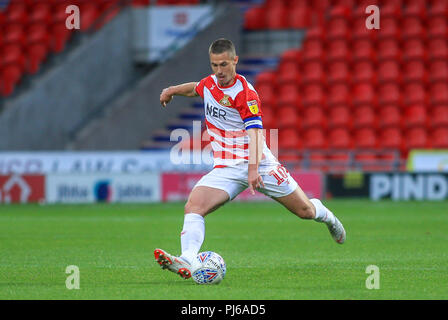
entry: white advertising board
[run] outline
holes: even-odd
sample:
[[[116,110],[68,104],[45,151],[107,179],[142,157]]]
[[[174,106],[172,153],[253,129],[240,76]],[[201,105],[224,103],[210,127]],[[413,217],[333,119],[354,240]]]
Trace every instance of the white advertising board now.
[[[161,200],[160,191],[160,175],[156,173],[147,173],[143,174],[76,174],[51,174],[47,175],[46,184],[46,203],[83,203],[106,202],[157,202]]]
[[[408,160],[407,167],[408,171],[419,172],[448,172],[448,149],[439,149],[437,150],[412,150],[409,155]]]

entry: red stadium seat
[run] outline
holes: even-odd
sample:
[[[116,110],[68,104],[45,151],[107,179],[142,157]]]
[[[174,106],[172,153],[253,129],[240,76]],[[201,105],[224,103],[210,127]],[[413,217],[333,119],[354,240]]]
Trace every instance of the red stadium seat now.
[[[361,128],[375,128],[377,125],[376,120],[375,109],[372,107],[362,105],[354,109],[353,123],[353,127],[358,129]]]
[[[27,12],[26,3],[19,1],[14,1],[9,4],[6,10],[6,11],[5,15],[7,24],[15,24],[15,23],[23,25],[27,23],[28,17]]]
[[[436,60],[430,63],[429,76],[430,81],[435,82],[439,81],[444,82],[448,82],[448,61],[440,60]]]
[[[299,125],[299,117],[297,113],[297,108],[293,107],[295,106],[291,106],[285,105],[287,106],[282,106],[277,110],[278,125],[280,129],[284,128],[291,127],[297,128]]]
[[[315,25],[307,30],[305,40],[308,41],[318,41],[322,43],[323,42],[325,37],[325,33],[322,26],[318,25]]]
[[[412,128],[405,132],[404,139],[404,151],[406,152],[411,150],[412,149],[424,149],[430,147],[429,139],[428,138],[426,128],[417,127],[413,128]]]
[[[378,103],[381,105],[387,105],[392,104],[401,105],[403,101],[402,102],[401,92],[400,88],[398,84],[393,82],[389,82],[379,86],[379,92]]]
[[[365,24],[366,20],[366,17],[364,12],[363,16],[356,18],[353,23],[352,28],[351,34],[352,40],[358,40],[363,39],[371,41],[373,41],[377,38],[379,33],[378,33],[382,28],[382,22],[380,19],[381,23],[381,29],[379,30],[371,30],[367,29]]]
[[[26,40],[26,35],[24,31],[23,26],[22,24],[12,23],[6,25],[3,30],[3,42],[6,43],[14,43],[19,45],[22,46],[25,44]]]
[[[386,39],[378,41],[377,48],[377,57],[378,61],[386,60],[390,59],[393,60],[397,60],[401,59],[401,55],[402,55],[400,47],[398,42],[394,39],[390,38],[391,39]]]
[[[66,28],[65,23],[64,21],[59,21],[61,22],[55,23],[51,26],[51,31],[50,31],[52,36],[51,45],[51,50],[56,53],[62,52],[64,49],[67,42],[71,36],[72,35],[71,31]]]
[[[443,82],[437,82],[431,85],[430,90],[430,102],[432,105],[447,104],[448,104],[448,85],[446,82],[442,81]]]
[[[302,69],[302,77],[301,79],[302,83],[306,84],[311,83],[322,83],[325,78],[325,71],[321,62],[317,61],[310,61],[308,62],[303,64]]]
[[[441,17],[444,18],[448,15],[448,2],[445,0],[435,0],[437,1],[433,1],[432,5],[430,7],[428,12],[428,16],[429,20],[430,20]]]
[[[279,130],[279,138],[278,145],[280,150],[282,150],[301,149],[303,144],[297,131],[295,128],[285,128],[287,129]]]
[[[256,86],[256,90],[264,106],[265,104],[269,105],[274,105],[276,97],[274,93],[274,86],[270,84],[267,84],[263,83]]]
[[[338,105],[347,106],[351,105],[351,97],[350,90],[349,86],[345,83],[336,83],[338,84],[331,85],[328,90],[327,100],[326,102],[329,108],[331,108]]]
[[[448,58],[448,39],[446,38],[436,38],[434,39],[430,39],[428,42],[429,59],[436,59],[447,60]]]
[[[448,35],[448,25],[447,18],[443,16],[435,16],[437,17],[433,17],[428,20],[428,26],[427,30],[428,38],[440,38],[445,39]]]
[[[400,30],[401,28],[399,24],[395,18],[391,17],[388,18],[384,18],[380,20],[380,29],[378,30],[369,30],[370,32],[375,31],[379,32],[378,33],[378,39],[388,39],[386,38],[399,39],[400,37]],[[365,26],[364,29],[366,29]]]
[[[319,40],[314,40],[306,39],[303,44],[303,50],[302,61],[318,60],[319,61],[323,59],[324,55],[324,51],[323,42]]]
[[[344,128],[336,128],[332,130],[330,130],[328,137],[328,148],[335,149],[349,149],[353,147],[353,144],[351,140],[351,137],[348,130]]]
[[[297,67],[291,67],[289,68],[283,68],[279,70],[277,77],[277,84],[281,86],[282,85],[290,83],[295,84],[301,83],[300,82],[301,78],[301,74],[298,69]]]
[[[280,60],[280,64],[287,63],[293,63],[297,64],[300,62],[301,58],[302,50],[300,49],[287,49],[289,50],[285,50],[281,55]]]
[[[382,18],[391,18],[399,20],[401,17],[401,4],[394,3],[393,1],[389,2],[390,1],[386,1],[381,4],[380,9],[380,13]]]
[[[346,41],[344,40],[335,40],[328,43],[327,50],[326,59],[328,62],[337,61],[345,61],[349,60],[350,52],[349,48]]]
[[[267,29],[275,30],[284,29],[288,29],[289,25],[288,16],[288,12],[284,6],[279,5],[274,7],[267,9],[265,15]]]
[[[321,84],[317,83],[315,84],[311,84],[305,85],[303,88],[302,101],[304,107],[317,105],[318,106],[322,108],[325,104],[325,94],[324,89]]]
[[[381,82],[386,82],[390,81],[395,82],[401,82],[401,72],[399,63],[395,61],[391,60],[387,60],[380,63],[379,62],[378,69],[378,81]]]
[[[305,6],[293,6],[292,9],[288,10],[288,27],[294,29],[301,29],[309,27],[311,24],[311,12],[307,5],[303,5]]]
[[[402,122],[400,108],[396,106],[390,105],[389,106],[385,106],[380,108],[379,111],[378,120],[378,124],[379,128],[386,128],[391,127],[400,128],[402,124]]]
[[[16,64],[7,64],[9,65],[4,65],[0,70],[0,92],[2,96],[8,96],[12,94],[14,90],[15,87],[21,78],[22,75],[21,66]]]
[[[305,131],[303,136],[304,138],[304,148],[307,149],[322,149],[326,148],[327,144],[327,140],[323,130],[319,128],[312,128],[306,131]]]
[[[433,109],[431,113],[431,123],[432,127],[436,128],[437,127],[443,127],[448,128],[448,104],[444,105],[435,106]]]
[[[26,62],[24,54],[21,46],[17,44],[6,44],[1,48],[0,57],[0,65],[6,65],[13,64],[19,66],[20,70],[24,71],[26,63]]]
[[[291,83],[290,84],[286,84],[282,85],[277,93],[275,100],[276,100],[276,103],[279,108],[288,107],[293,107],[296,109],[300,109],[301,107],[301,100],[302,98],[299,93],[297,84]]]
[[[263,108],[263,114],[262,118],[263,126],[264,129],[270,129],[277,128],[277,123],[276,118],[274,114],[274,112],[272,108],[265,105]]]
[[[338,40],[347,40],[349,36],[349,27],[350,29],[349,23],[345,17],[338,17],[336,18],[330,18],[326,26],[326,30],[328,30],[326,36],[326,37],[329,41]]]
[[[408,39],[417,38],[419,39],[424,37],[425,33],[426,32],[421,20],[417,17],[406,17],[402,22],[402,27],[401,38],[405,40]]]
[[[377,147],[378,145],[375,130],[370,128],[362,128],[360,129],[355,131],[354,136],[354,147],[358,149],[373,149]]]
[[[403,139],[401,131],[399,128],[390,127],[380,131],[379,136],[379,147],[386,149],[390,149],[401,150],[403,147]]]
[[[427,120],[427,115],[425,107],[421,105],[412,105],[414,106],[410,106],[405,109],[404,120],[403,118],[405,127],[426,127],[428,123]]]
[[[432,131],[430,138],[431,140],[431,144],[433,148],[444,148],[444,149],[448,148],[448,127],[444,126],[446,127],[441,127],[436,129]]]
[[[360,39],[358,40],[354,40],[352,43],[351,52],[352,60],[355,61],[364,60],[368,60],[370,61],[374,59],[375,53],[373,46],[372,41],[371,41],[367,39]]]
[[[88,30],[93,24],[100,14],[98,7],[98,5],[93,2],[83,2],[80,7],[80,10],[82,13],[80,17],[81,19],[80,23],[80,27],[82,31]]]
[[[329,63],[327,67],[328,68],[327,77],[327,83],[329,84],[341,82],[348,83],[350,80],[350,73],[349,68],[346,62],[342,61],[335,61],[337,62]]]
[[[428,76],[425,65],[424,61],[420,60],[412,60],[404,64],[403,71],[404,71],[403,78],[404,82],[417,82],[426,83],[428,80]]]
[[[29,12],[28,23],[36,23],[47,24],[51,23],[52,19],[51,14],[51,5],[48,3],[42,2],[38,2],[31,7]]]
[[[411,39],[404,42],[403,49],[403,59],[405,60],[409,60],[416,59],[423,60],[427,58],[427,55],[426,48],[423,42],[420,38],[414,38],[416,39]]]
[[[258,86],[262,84],[273,85],[276,83],[276,73],[272,71],[263,71],[265,72],[261,72],[256,75],[255,82],[256,86]]]
[[[371,61],[366,60],[362,60],[362,61],[355,62],[353,65],[352,76],[353,83],[359,83],[363,82],[372,83],[376,81],[376,73],[377,73]]]
[[[374,106],[372,105],[376,105],[376,99],[377,99],[375,90],[373,86],[371,84],[367,83],[362,83],[355,85],[352,90],[353,104],[356,105],[361,105],[359,104]]]
[[[302,127],[306,129],[306,128],[317,127],[321,128],[326,126],[326,118],[324,114],[323,109],[315,106],[310,106],[312,107],[306,107],[303,112],[303,116],[301,121],[302,125]]]
[[[428,102],[429,104],[427,91],[422,83],[414,82],[413,83],[409,83],[405,85],[403,95],[403,101],[405,105],[412,105],[419,104],[426,105]]]
[[[344,106],[340,105],[341,106],[335,106],[331,108],[329,108],[328,113],[328,127],[331,128],[341,127],[346,128],[351,128],[352,123],[352,119],[350,109],[348,106]]]
[[[40,66],[47,56],[48,52],[48,46],[43,43],[32,43],[27,46],[28,57],[28,61],[27,70],[30,74],[34,74],[35,73],[39,70]]]

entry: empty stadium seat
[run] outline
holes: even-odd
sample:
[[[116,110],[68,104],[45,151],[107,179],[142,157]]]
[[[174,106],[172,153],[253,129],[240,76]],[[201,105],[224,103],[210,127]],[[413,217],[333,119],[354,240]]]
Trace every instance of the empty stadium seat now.
[[[325,104],[325,94],[323,86],[319,83],[314,83],[316,84],[309,84],[304,86],[302,91],[301,100],[304,107],[312,106],[316,106],[316,105],[322,108]]]
[[[346,41],[344,40],[335,40],[328,43],[326,57],[326,61],[330,62],[335,61],[348,61],[350,56],[350,51]]]
[[[437,82],[431,85],[430,90],[430,96],[431,98],[430,103],[434,105],[444,104],[448,104],[448,85],[446,82],[442,81],[441,82]]]
[[[279,136],[278,143],[279,149],[287,150],[296,149],[301,149],[303,145],[297,130],[294,128],[286,128],[282,130],[279,130]]]
[[[403,40],[414,38],[423,38],[425,34],[424,25],[423,27],[422,21],[419,17],[411,15],[404,18],[401,23],[401,36]]]
[[[423,40],[420,38],[413,38],[415,39],[410,39],[406,41],[404,41],[403,48],[403,59],[406,60],[410,60],[415,59],[424,60],[427,58],[427,54],[425,46]]]
[[[439,127],[443,127],[448,128],[448,104],[444,105],[439,105],[432,108],[430,121],[431,119],[431,126],[434,128]]]
[[[353,111],[353,127],[358,129],[361,128],[375,128],[377,124],[376,117],[376,112],[374,108],[370,106],[366,105],[362,105],[358,107]]]
[[[9,65],[4,65],[0,70],[0,92],[3,96],[7,96],[11,95],[14,90],[15,87],[21,78],[22,74],[22,70],[20,65],[14,64],[7,64]]]
[[[352,117],[349,106],[339,105],[339,106],[335,106],[329,109],[327,114],[328,118],[328,127],[331,128],[341,127],[346,128],[350,128],[352,124]]]
[[[321,128],[326,126],[326,121],[327,119],[324,113],[322,108],[316,106],[312,106],[310,107],[305,107],[302,117],[301,122],[302,127],[305,129],[313,127],[317,127]]]
[[[324,48],[323,43],[321,40],[309,39],[307,38],[304,42],[302,46],[303,46],[303,51],[302,60],[305,61],[316,60],[320,61],[323,60],[324,54]]]
[[[402,123],[400,107],[392,105],[388,105],[390,106],[384,106],[379,109],[378,122],[378,126],[383,129],[385,128],[392,127],[400,129]]]
[[[361,105],[359,104],[368,105],[372,105],[370,106],[376,105],[377,96],[374,88],[372,84],[366,83],[355,84],[352,90],[352,99],[354,105]]]
[[[387,105],[392,104],[401,105],[403,101],[402,102],[401,91],[400,87],[397,83],[391,82],[387,82],[389,83],[382,84],[379,86],[378,91],[379,95],[378,99],[378,103],[381,105]]]
[[[373,149],[377,147],[378,145],[375,131],[371,128],[362,128],[355,131],[353,140],[355,148],[360,149]]]
[[[328,147],[334,149],[348,149],[353,147],[353,143],[352,143],[350,134],[348,130],[344,128],[336,128],[332,130],[331,129],[328,135]]]
[[[427,124],[427,117],[426,108],[422,105],[414,105],[407,107],[405,110],[404,119],[404,123],[405,127],[421,127],[426,128]]]
[[[359,39],[353,41],[351,47],[351,57],[353,61],[357,61],[362,60],[372,61],[374,59],[375,53],[373,45],[373,42],[367,39]]]
[[[353,63],[352,77],[353,83],[357,83],[364,82],[371,83],[376,82],[376,75],[377,73],[372,62],[368,60],[361,60],[363,61],[358,61]]]
[[[306,4],[301,6],[294,6],[290,9],[288,11],[288,27],[294,29],[300,29],[308,27],[311,25],[311,13],[309,8]]]
[[[326,101],[327,106],[331,108],[331,107],[339,105],[347,106],[351,105],[351,97],[349,85],[346,83],[338,83],[331,85],[328,90],[328,93]]]
[[[424,105],[428,103],[427,91],[424,84],[419,82],[412,82],[414,83],[409,83],[405,85],[403,95],[403,101],[405,105],[411,105],[420,104]]]
[[[393,39],[386,39],[378,41],[377,46],[377,60],[379,61],[391,59],[392,60],[396,60],[401,59],[401,55],[402,55],[399,43],[397,40]]]
[[[319,128],[312,128],[304,132],[303,137],[304,144],[303,147],[307,149],[322,149],[326,148],[327,144],[327,140],[325,134],[323,130]]]
[[[305,84],[312,83],[322,83],[325,78],[325,71],[322,63],[318,61],[310,61],[308,62],[303,64],[302,68],[301,77],[301,82]]]
[[[404,64],[403,71],[403,78],[404,82],[417,82],[426,83],[428,80],[428,74],[423,60],[413,60]]]
[[[403,146],[404,150],[402,151],[406,152],[410,151],[412,149],[424,149],[430,147],[430,145],[426,128],[418,127],[414,127],[416,128],[411,128],[405,132],[404,139],[403,138],[404,144]]]
[[[401,73],[400,66],[398,62],[393,60],[388,60],[379,63],[377,71],[378,73],[378,78],[377,78],[379,82],[389,82],[387,81],[396,82],[400,82],[401,80]]]
[[[441,81],[442,82],[448,82],[448,61],[442,60],[436,60],[431,62],[429,70],[429,80],[433,82]]]
[[[431,133],[430,138],[431,144],[433,148],[448,148],[448,127],[444,126],[446,127],[442,127],[434,129]]]
[[[399,128],[391,127],[380,131],[379,135],[379,139],[381,147],[385,149],[389,149],[400,150],[403,148],[403,139],[401,131]]]
[[[325,81],[329,84],[338,83],[338,82],[347,83],[351,80],[350,77],[350,72],[348,64],[344,61],[336,61],[331,63],[327,64],[327,81]]]
[[[448,34],[445,38],[441,38],[429,39],[428,42],[428,52],[429,50],[428,57],[430,59],[439,59],[444,60],[448,59]]]
[[[278,127],[281,129],[291,127],[297,128],[299,125],[299,117],[297,112],[297,108],[293,106],[282,106],[278,109],[277,114],[278,122]]]

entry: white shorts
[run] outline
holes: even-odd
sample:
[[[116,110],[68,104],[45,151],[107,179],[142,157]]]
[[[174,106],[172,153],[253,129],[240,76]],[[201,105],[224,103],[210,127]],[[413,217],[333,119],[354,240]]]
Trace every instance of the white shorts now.
[[[232,200],[248,187],[248,175],[247,166],[243,167],[234,166],[236,167],[215,168],[199,180],[194,187],[201,186],[211,187],[223,190],[229,194],[230,200]],[[298,185],[296,181],[292,178],[287,170],[283,166],[279,165],[268,168],[260,173],[264,183],[265,187],[262,186],[256,190],[270,197],[281,197],[286,196],[295,191]]]

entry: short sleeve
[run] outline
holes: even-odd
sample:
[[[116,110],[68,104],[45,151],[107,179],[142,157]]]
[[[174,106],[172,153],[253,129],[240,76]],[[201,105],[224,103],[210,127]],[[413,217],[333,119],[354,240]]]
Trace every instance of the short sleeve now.
[[[206,78],[203,79],[196,84],[195,90],[197,94],[203,98],[204,98],[204,87]]]
[[[261,103],[257,93],[254,91],[248,88],[239,93],[235,99],[235,104],[245,125],[245,129],[256,128],[263,128],[262,122],[262,118]]]

